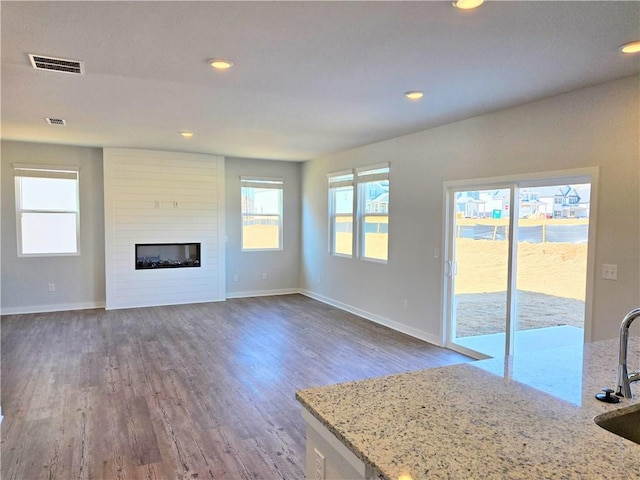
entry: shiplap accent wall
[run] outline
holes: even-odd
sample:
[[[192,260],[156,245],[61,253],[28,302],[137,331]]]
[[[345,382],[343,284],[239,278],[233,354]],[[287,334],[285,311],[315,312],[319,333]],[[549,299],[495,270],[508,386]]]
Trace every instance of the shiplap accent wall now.
[[[224,200],[224,158],[219,156],[113,148],[104,148],[105,245],[106,309],[217,301],[225,299]],[[201,242],[201,267],[142,270],[135,270],[135,243],[186,243]]]

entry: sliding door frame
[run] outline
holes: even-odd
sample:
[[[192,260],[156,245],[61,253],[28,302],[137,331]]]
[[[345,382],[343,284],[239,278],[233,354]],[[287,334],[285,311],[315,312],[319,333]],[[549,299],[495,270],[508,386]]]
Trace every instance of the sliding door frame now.
[[[562,184],[591,183],[590,200],[585,298],[584,342],[591,342],[592,328],[592,311],[593,289],[595,277],[595,247],[598,203],[597,199],[599,170],[598,166],[585,168],[496,177],[449,181],[443,182],[443,224],[441,277],[443,286],[443,293],[441,302],[442,330],[442,345],[450,349],[478,358],[488,358],[487,356],[453,343],[453,293],[455,270],[453,254],[455,238],[453,214],[455,207],[455,193],[464,190],[510,189],[510,201],[508,239],[509,243],[507,284],[505,357],[513,353],[515,326],[512,316],[515,311],[516,273],[518,223],[519,213],[519,189],[524,188],[532,188],[555,183]]]

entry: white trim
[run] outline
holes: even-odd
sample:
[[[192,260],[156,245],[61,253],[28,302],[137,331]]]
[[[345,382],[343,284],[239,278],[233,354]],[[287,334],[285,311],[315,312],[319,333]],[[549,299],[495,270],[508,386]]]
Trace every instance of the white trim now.
[[[518,229],[520,196],[519,195],[520,187],[516,182],[509,190],[509,219],[507,237],[508,235],[507,270],[507,291],[505,325],[505,357],[514,354],[515,334],[515,329],[517,317],[516,303],[517,287],[517,268],[518,250],[519,246],[518,241]],[[511,317],[515,314],[515,318]]]
[[[599,167],[596,166],[589,169],[589,173],[591,186],[590,190],[589,209],[588,245],[587,256],[586,286],[585,299],[584,343],[588,343],[592,341],[592,320],[593,310],[594,288],[596,276],[596,262],[595,258],[598,203],[599,181]]]
[[[465,347],[458,344],[448,343],[445,348],[462,354],[468,356],[477,360],[481,360],[493,358],[493,357],[483,354],[482,353]]]
[[[390,162],[385,162],[383,163],[358,167],[354,169],[358,177],[359,176],[366,176],[367,172],[384,169],[385,168],[390,169]],[[386,175],[390,174],[386,171]]]
[[[93,309],[105,309],[105,302],[86,302],[84,303],[61,304],[49,305],[39,305],[35,306],[13,307],[3,308],[0,312],[1,315],[16,315],[21,314],[44,313]]]
[[[355,176],[353,170],[342,171],[344,172],[330,173],[327,175],[329,188],[339,188],[347,186],[353,186],[355,181]],[[335,180],[343,177],[350,177],[347,179]]]
[[[444,181],[443,184],[445,188],[465,187],[477,185],[489,185],[489,190],[495,186],[499,187],[505,184],[518,183],[526,188],[537,185],[543,185],[551,178],[555,181],[557,180],[561,183],[566,180],[570,183],[575,181],[576,177],[586,177],[598,174],[599,167],[582,167],[584,168],[569,169],[552,171],[538,172],[518,175],[518,174],[504,176],[480,178],[475,178],[463,180]]]
[[[295,294],[301,293],[300,289],[294,288],[292,289],[283,289],[263,290],[247,291],[233,292],[229,292],[225,295],[227,299],[240,298],[259,297],[266,296],[273,296]]]
[[[217,209],[217,247],[217,258],[218,266],[216,270],[218,277],[218,283],[216,289],[217,296],[221,299],[226,291],[226,240],[227,236],[226,231],[226,210],[225,206],[226,192],[225,172],[226,166],[226,157],[221,157],[217,164],[218,171],[216,180],[218,194],[217,197],[217,204],[221,207]]]
[[[275,189],[282,189],[284,184],[284,178],[280,177],[273,177],[251,176],[240,176],[241,188],[252,188]]]
[[[136,308],[163,307],[164,306],[189,305],[224,302],[227,299],[217,299],[215,300],[204,300],[200,301],[194,300],[183,301],[155,302],[148,302],[132,304],[130,303],[124,305],[120,305],[116,304],[105,307],[105,311],[114,310]]]
[[[41,173],[37,176],[47,178],[46,172],[56,172],[73,173],[77,174],[80,170],[80,166],[75,165],[69,166],[60,165],[52,164],[33,164],[13,163],[12,165],[14,170],[27,171],[36,171]]]
[[[299,293],[313,299],[353,314],[370,321],[387,327],[395,331],[406,334],[410,336],[426,342],[441,347],[445,346],[440,341],[439,337],[418,329],[413,328],[385,317],[380,316],[352,306],[332,299],[305,289],[301,289]]]

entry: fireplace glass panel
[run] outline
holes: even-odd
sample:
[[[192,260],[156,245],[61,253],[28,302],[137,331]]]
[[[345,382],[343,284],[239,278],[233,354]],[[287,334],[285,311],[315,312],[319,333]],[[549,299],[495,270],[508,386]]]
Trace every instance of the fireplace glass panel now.
[[[135,244],[136,256],[136,269],[180,268],[189,267],[200,267],[200,243],[182,243],[178,244]]]

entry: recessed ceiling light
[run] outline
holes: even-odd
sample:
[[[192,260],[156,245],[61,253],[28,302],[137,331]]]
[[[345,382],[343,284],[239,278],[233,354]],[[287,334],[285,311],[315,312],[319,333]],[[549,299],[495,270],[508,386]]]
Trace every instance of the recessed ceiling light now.
[[[640,40],[636,41],[633,41],[625,44],[620,47],[620,51],[623,53],[627,54],[636,53],[640,52]]]
[[[194,136],[194,132],[184,131],[182,132],[178,132],[185,138],[190,138]]]
[[[465,10],[469,9],[473,9],[478,7],[484,3],[484,0],[457,0],[452,2],[452,5],[457,8]]]
[[[422,91],[408,91],[404,93],[405,97],[411,100],[417,100],[422,98],[424,94]]]
[[[223,59],[213,59],[209,61],[209,63],[214,69],[221,70],[225,70],[230,68],[233,66],[233,62]]]

